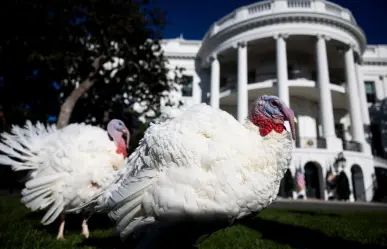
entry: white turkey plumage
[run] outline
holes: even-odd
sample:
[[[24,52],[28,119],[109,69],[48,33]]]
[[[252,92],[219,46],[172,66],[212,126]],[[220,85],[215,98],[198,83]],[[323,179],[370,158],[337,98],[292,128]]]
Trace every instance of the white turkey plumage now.
[[[14,171],[29,170],[29,174],[23,190],[21,202],[28,208],[33,211],[48,209],[41,221],[44,226],[50,224],[62,214],[62,220],[57,239],[63,239],[64,219],[64,212],[68,209],[84,204],[112,182],[118,170],[124,166],[126,154],[126,149],[130,136],[129,131],[121,120],[112,120],[108,125],[108,132],[98,127],[84,124],[71,124],[61,129],[56,129],[55,125],[46,126],[38,122],[35,126],[28,120],[24,127],[13,126],[10,133],[1,133],[2,142],[0,144],[0,151],[6,155],[0,155],[0,164],[11,166]],[[89,233],[85,218],[82,224],[84,236],[88,237]],[[126,141],[122,138],[123,134],[127,134]]]
[[[91,201],[79,208],[92,208],[95,212],[108,211],[110,218],[116,221],[116,228],[122,239],[147,226],[173,222],[179,220],[221,219],[233,221],[260,211],[267,206],[276,198],[281,180],[289,165],[292,157],[292,135],[295,139],[293,111],[275,96],[265,95],[256,100],[245,123],[241,124],[227,112],[202,104],[192,106],[172,119],[160,124],[154,124],[149,127],[135,152],[129,156],[126,166],[119,173],[114,183]],[[286,132],[284,121],[289,121],[292,132]]]
[[[154,119],[152,123],[159,124],[172,119],[179,116],[180,115],[186,110],[186,107],[183,106],[178,108],[178,107],[167,106],[163,106],[162,108],[161,106],[161,112],[160,116],[155,119]]]

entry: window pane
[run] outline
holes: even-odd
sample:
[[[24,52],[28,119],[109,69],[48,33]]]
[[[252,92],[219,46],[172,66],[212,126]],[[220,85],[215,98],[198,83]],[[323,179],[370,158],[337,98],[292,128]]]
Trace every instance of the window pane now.
[[[365,81],[364,84],[365,84],[365,88],[367,101],[369,103],[375,103],[376,101],[376,96],[374,82],[372,81]]]
[[[375,91],[374,86],[374,82],[372,81],[365,81],[365,89],[367,94],[373,94]]]

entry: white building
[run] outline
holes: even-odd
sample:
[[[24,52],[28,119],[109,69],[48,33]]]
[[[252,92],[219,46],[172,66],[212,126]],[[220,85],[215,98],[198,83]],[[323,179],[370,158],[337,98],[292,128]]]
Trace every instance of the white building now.
[[[325,0],[269,0],[238,8],[216,22],[209,28],[202,41],[186,40],[182,38],[163,40],[162,45],[171,67],[179,66],[186,68],[185,74],[191,79],[192,84],[184,89],[183,94],[188,105],[204,102],[228,112],[241,121],[247,116],[248,108],[253,100],[264,94],[277,95],[293,109],[299,121],[296,146],[290,172],[294,176],[296,169],[300,167],[305,174],[308,198],[328,199],[326,184],[327,171],[341,151],[346,159],[346,164],[342,169],[347,177],[351,191],[350,200],[372,200],[374,193],[374,181],[375,167],[387,168],[387,161],[373,156],[369,136],[370,119],[368,107],[376,101],[387,97],[387,45],[367,45],[367,41],[364,33],[349,10]]]

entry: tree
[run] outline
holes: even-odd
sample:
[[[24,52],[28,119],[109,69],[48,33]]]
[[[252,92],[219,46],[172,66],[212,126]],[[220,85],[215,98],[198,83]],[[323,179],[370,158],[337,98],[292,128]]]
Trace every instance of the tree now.
[[[73,121],[86,121],[96,124],[105,124],[112,116],[120,118],[123,112],[132,117],[145,116],[145,120],[159,115],[160,103],[164,100],[167,105],[180,104],[171,102],[168,98],[169,92],[179,90],[182,69],[177,68],[174,80],[167,77],[168,71],[159,41],[161,37],[161,31],[165,25],[164,12],[145,1],[139,3],[129,0],[78,0],[41,2],[36,0],[23,0],[19,1],[6,1],[0,9],[0,26],[2,33],[0,40],[0,74],[4,79],[5,87],[12,96],[18,94],[16,104],[28,98],[30,103],[36,98],[42,101],[47,97],[46,92],[50,90],[51,102],[45,101],[45,108],[54,108],[57,96],[61,104],[57,126],[62,127]],[[20,94],[20,89],[25,89],[31,82],[35,78],[35,82],[31,91]]]

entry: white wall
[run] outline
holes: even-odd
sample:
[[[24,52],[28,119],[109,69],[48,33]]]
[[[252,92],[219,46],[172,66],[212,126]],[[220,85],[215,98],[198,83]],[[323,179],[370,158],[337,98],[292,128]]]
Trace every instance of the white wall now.
[[[364,81],[375,81],[375,86],[377,98],[379,100],[387,98],[387,45],[369,45],[363,55],[364,65],[360,68],[363,75]],[[369,62],[373,62],[371,66]]]
[[[177,67],[184,68],[183,74],[186,75],[193,76],[193,88],[192,97],[188,97],[182,96],[185,106],[189,106],[201,102],[201,90],[199,86],[200,78],[196,72],[195,63],[195,57],[201,45],[200,41],[188,41],[181,38],[164,40],[161,43],[165,55],[168,59],[167,63],[167,67],[172,71]],[[171,72],[168,76],[172,77],[174,76]]]

